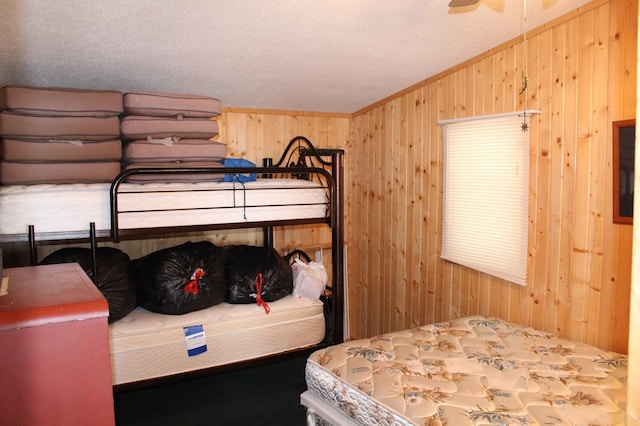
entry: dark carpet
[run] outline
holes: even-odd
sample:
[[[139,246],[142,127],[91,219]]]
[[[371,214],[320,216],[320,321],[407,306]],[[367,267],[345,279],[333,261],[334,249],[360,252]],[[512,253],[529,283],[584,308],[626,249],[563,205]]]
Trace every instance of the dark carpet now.
[[[304,378],[304,369],[307,355],[297,355],[292,358],[259,366],[245,367],[241,369],[170,383],[154,385],[146,388],[116,391],[114,395],[116,426],[145,425],[163,426],[222,425],[264,425],[301,426],[305,425],[305,410],[300,404],[299,396],[306,388]]]

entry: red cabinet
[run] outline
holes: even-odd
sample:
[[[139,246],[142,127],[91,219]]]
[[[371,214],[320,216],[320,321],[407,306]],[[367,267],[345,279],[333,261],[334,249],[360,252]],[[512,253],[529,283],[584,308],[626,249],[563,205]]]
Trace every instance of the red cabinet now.
[[[3,276],[9,280],[3,284],[0,299],[0,423],[16,425],[115,425],[114,414],[107,317],[108,309],[106,300],[80,267],[76,263],[4,269]]]

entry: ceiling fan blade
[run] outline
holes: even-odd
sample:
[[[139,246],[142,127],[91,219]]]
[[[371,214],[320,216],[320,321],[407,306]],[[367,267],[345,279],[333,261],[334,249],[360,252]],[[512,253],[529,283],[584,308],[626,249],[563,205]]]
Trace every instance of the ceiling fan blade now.
[[[478,3],[481,0],[451,0],[448,6],[452,8],[463,7],[470,6]]]

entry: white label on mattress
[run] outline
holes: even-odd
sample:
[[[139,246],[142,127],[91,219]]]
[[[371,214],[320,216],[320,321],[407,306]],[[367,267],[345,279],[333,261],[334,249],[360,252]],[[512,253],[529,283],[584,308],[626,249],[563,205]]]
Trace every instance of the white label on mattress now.
[[[207,351],[206,342],[206,337],[202,325],[198,325],[196,326],[192,326],[184,327],[184,331],[187,351],[189,357],[198,355]]]

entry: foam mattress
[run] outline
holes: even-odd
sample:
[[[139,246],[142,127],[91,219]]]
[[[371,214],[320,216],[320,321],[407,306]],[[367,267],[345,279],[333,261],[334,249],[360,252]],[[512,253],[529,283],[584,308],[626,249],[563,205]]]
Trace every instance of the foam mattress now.
[[[160,92],[129,92],[124,94],[123,100],[125,113],[129,115],[168,117],[176,116],[202,118],[209,118],[221,115],[221,101],[215,98],[200,95],[176,94]]]
[[[320,218],[327,216],[328,196],[327,189],[314,182],[294,179],[260,179],[244,184],[229,182],[170,183],[122,184],[119,199],[119,229],[130,229],[170,226],[183,226],[277,220]],[[97,184],[23,185],[0,186],[0,235],[25,234],[28,230],[28,225],[34,225],[36,233],[53,233],[88,232],[90,222],[94,222],[97,230],[111,230],[110,207],[110,184],[96,183]]]
[[[6,161],[17,161],[30,162],[45,161],[49,162],[66,161],[109,161],[107,160],[120,161],[122,158],[122,142],[118,139],[106,141],[83,141],[27,140],[4,139],[0,142],[2,159]]]
[[[129,163],[142,162],[190,161],[220,161],[227,157],[227,146],[223,143],[206,139],[184,139],[174,141],[170,139],[166,140],[155,140],[137,140],[126,144],[124,152],[124,160]]]
[[[308,390],[300,399],[310,410],[310,419],[321,418],[340,424],[419,425],[428,424],[472,425],[504,424],[517,425],[625,424],[627,357],[588,345],[569,341],[551,334],[492,318],[475,316],[386,334],[369,339],[351,341],[314,352],[307,361],[306,378]]]
[[[102,117],[54,116],[32,116],[16,114],[4,111],[0,115],[0,137],[12,139],[84,141],[114,140],[120,138],[120,122],[118,116]]]
[[[98,182],[110,182],[117,177],[121,170],[121,164],[117,161],[89,161],[67,162],[20,162],[0,161],[0,182],[5,185],[24,184],[53,183]]]
[[[120,124],[120,133],[122,138],[126,140],[144,140],[148,138],[157,139],[171,138],[190,139],[209,139],[218,135],[219,127],[217,121],[204,118],[185,118],[179,119],[168,117],[138,116],[131,115],[122,117]]]
[[[139,307],[124,318],[109,325],[109,332],[113,381],[115,385],[172,375],[270,355],[317,344],[324,338],[325,326],[322,301],[287,296],[279,300],[269,303],[270,311],[267,315],[263,308],[254,304],[238,305],[223,303],[203,310],[181,315],[166,315],[150,312]],[[202,327],[204,344],[206,349],[190,356],[188,351],[185,327]],[[190,342],[189,347],[197,346]]]
[[[121,92],[109,90],[96,90],[65,88],[50,88],[23,86],[5,86],[0,89],[0,109],[6,110],[25,115],[54,116],[79,116],[112,117],[117,116],[123,112],[123,97]]]

